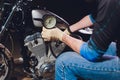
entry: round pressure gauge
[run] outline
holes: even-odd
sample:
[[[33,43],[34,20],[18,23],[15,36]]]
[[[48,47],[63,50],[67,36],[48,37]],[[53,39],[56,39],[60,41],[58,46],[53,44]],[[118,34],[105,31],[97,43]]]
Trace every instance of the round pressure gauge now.
[[[54,28],[56,24],[56,17],[52,15],[45,15],[44,19],[43,20],[44,27],[48,28],[49,29]]]

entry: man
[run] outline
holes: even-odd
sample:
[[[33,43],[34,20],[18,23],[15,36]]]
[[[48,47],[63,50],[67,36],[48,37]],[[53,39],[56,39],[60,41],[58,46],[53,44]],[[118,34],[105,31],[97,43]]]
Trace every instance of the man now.
[[[58,80],[76,80],[79,78],[77,77],[87,80],[120,80],[120,57],[114,55],[119,54],[120,54],[119,48],[120,44],[120,27],[119,29],[120,23],[120,0],[96,0],[96,2],[98,5],[96,17],[94,14],[91,14],[86,16],[78,22],[70,26],[68,30],[65,30],[63,33],[60,29],[56,28],[52,29],[47,29],[43,28],[42,35],[45,41],[55,40],[57,39],[65,43],[75,51],[76,52],[66,52],[59,56],[56,61],[55,72],[55,79]],[[90,26],[94,26],[94,28],[93,33],[87,43],[81,40],[76,39],[68,35],[70,33],[68,32],[73,32],[82,28],[83,28]],[[112,43],[114,42],[118,43],[116,44]],[[117,49],[116,47],[117,45]]]

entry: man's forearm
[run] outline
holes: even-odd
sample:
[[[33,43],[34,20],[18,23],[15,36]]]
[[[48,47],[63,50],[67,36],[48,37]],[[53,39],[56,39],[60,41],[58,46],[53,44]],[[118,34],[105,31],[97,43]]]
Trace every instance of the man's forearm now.
[[[63,34],[62,39],[62,41],[75,51],[75,52],[80,53],[80,48],[83,43],[83,41],[81,40],[79,40],[68,35],[67,34]]]
[[[73,32],[80,29],[94,25],[93,24],[93,23],[90,18],[90,15],[85,16],[83,19],[82,19],[76,23],[70,26],[71,33],[72,32]]]

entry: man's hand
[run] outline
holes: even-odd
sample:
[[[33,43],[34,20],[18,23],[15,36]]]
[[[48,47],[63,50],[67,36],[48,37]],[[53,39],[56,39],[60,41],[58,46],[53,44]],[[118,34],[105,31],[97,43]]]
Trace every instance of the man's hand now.
[[[47,29],[43,27],[42,36],[43,37],[45,41],[53,41],[58,40],[62,41],[62,37],[64,33],[64,31],[63,33],[60,29],[56,28],[51,29]]]

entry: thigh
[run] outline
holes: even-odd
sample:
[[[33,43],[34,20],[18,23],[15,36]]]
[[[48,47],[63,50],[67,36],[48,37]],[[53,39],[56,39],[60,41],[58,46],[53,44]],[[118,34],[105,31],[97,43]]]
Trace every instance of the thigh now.
[[[71,70],[74,75],[78,76],[87,80],[89,79],[90,80],[119,80],[120,72],[120,59],[117,57],[115,57],[111,59],[105,61],[99,62],[91,62],[82,57],[78,54],[74,52],[68,52],[64,53],[60,56],[59,56],[57,60],[61,61],[66,68],[67,69]]]

